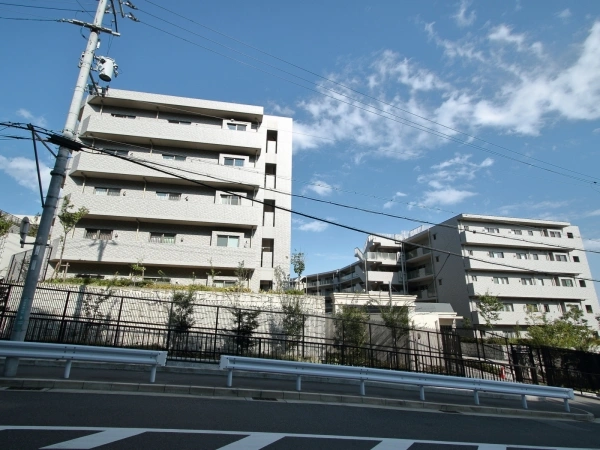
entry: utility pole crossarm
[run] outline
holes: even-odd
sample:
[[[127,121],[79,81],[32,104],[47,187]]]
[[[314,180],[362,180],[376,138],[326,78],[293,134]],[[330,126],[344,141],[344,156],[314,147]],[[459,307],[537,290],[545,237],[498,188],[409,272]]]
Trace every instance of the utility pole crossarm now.
[[[95,32],[104,32],[116,36],[120,36],[120,33],[114,31],[110,28],[104,27],[100,25],[91,24],[80,20],[74,19],[60,19],[60,22],[73,24],[87,28]]]

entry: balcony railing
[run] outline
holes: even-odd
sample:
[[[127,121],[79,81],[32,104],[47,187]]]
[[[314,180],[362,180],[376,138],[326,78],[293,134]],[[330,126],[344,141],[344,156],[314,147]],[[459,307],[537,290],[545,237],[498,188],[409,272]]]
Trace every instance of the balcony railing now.
[[[429,275],[433,275],[433,273],[432,268],[428,267],[426,267],[420,269],[408,272],[407,277],[410,281],[412,279],[421,278]]]
[[[427,248],[417,248],[406,253],[406,258],[407,260],[411,259],[431,253],[431,250]]]
[[[368,261],[379,261],[396,263],[399,259],[397,253],[375,252],[368,252],[366,253]]]

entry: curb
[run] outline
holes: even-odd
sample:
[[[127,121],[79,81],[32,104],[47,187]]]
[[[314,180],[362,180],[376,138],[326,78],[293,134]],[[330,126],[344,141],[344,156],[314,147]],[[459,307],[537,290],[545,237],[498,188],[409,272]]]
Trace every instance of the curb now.
[[[227,397],[260,399],[267,400],[286,400],[296,402],[309,402],[314,403],[379,406],[389,408],[404,408],[430,410],[444,412],[452,412],[475,413],[493,415],[583,421],[590,422],[595,420],[594,414],[567,413],[504,408],[433,403],[417,401],[345,395],[287,391],[210,387],[187,385],[176,385],[112,382],[41,379],[12,378],[10,379],[0,379],[0,390],[10,389],[19,390],[39,390],[54,389],[79,391],[114,392],[133,392],[182,395],[198,397],[217,398]]]

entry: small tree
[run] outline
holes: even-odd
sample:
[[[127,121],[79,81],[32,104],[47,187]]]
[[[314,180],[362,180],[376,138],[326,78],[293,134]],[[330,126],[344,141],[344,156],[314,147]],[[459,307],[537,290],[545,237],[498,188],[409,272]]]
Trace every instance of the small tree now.
[[[283,293],[289,286],[289,274],[285,273],[285,272],[280,266],[276,266],[274,269],[275,286],[274,287],[275,292]]]
[[[369,316],[365,307],[350,305],[339,306],[334,315],[335,320],[334,325],[334,343],[342,347],[342,351],[349,359],[343,362],[346,364],[360,364],[364,362],[362,356],[362,347],[367,343],[367,324]]]
[[[298,252],[295,250],[293,254],[292,252],[291,259],[291,263],[293,267],[294,272],[298,275],[298,279],[301,280],[302,274],[304,272],[305,268],[305,256],[303,252]]]
[[[377,301],[375,301],[378,307],[384,324],[390,331],[394,347],[397,347],[398,342],[402,337],[408,335],[410,323],[409,314],[409,307],[406,305],[398,305],[393,303],[391,299],[387,303],[381,304]]]
[[[63,200],[60,212],[58,215],[59,220],[63,228],[64,233],[62,237],[62,246],[58,264],[57,265],[54,270],[53,279],[56,277],[61,268],[67,237],[70,232],[74,230],[77,224],[83,217],[89,213],[89,210],[85,207],[81,207],[76,211],[71,211],[74,207],[70,200],[70,196],[66,196]]]
[[[297,346],[298,342],[303,335],[303,333],[306,317],[306,312],[302,300],[296,296],[287,296],[282,299],[282,304],[281,306],[283,314],[281,325],[283,333],[284,333],[287,339],[287,346],[289,350],[293,350]]]
[[[143,282],[144,274],[146,269],[143,265],[143,260],[139,259],[137,263],[130,265],[131,271],[131,276],[134,286],[139,277],[141,282],[142,280]]]
[[[234,351],[238,354],[242,355],[247,354],[254,348],[255,344],[253,337],[254,333],[259,326],[258,318],[261,313],[261,310],[244,310],[238,307],[232,307],[229,312],[233,315],[233,327],[230,331],[232,334],[235,347]]]
[[[245,268],[245,261],[240,261],[234,273],[237,278],[237,286],[240,291],[243,288],[248,288],[248,282],[250,278],[252,270],[248,268]]]
[[[594,338],[595,334],[591,327],[588,326],[587,320],[583,318],[583,312],[578,308],[574,307],[563,314],[560,318],[550,321],[545,313],[537,316],[530,312],[528,320],[530,324],[528,331],[532,345],[537,346],[544,346],[564,348],[573,348],[577,350],[588,351],[594,346]]]
[[[207,278],[207,286],[209,285],[209,281],[211,286],[215,285],[214,284],[215,277],[219,275],[221,271],[217,271],[214,269],[212,259],[210,259],[209,261],[210,267],[210,271],[206,272]]]
[[[493,323],[498,321],[500,313],[504,308],[503,304],[497,297],[492,295],[488,291],[483,295],[479,295],[477,299],[477,306],[480,313],[485,322],[486,326],[493,330]]]
[[[8,234],[11,227],[15,225],[18,225],[12,220],[11,220],[9,215],[4,213],[0,212],[0,238],[1,238]]]
[[[194,291],[190,289],[188,290],[177,290],[173,292],[172,306],[169,312],[168,321],[167,325],[177,333],[183,333],[188,331],[195,324],[194,313]]]

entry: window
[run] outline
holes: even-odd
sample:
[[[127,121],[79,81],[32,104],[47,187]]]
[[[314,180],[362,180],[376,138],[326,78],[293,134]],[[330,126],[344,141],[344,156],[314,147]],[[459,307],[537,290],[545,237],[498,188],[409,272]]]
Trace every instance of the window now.
[[[86,229],[85,232],[85,238],[88,239],[113,240],[112,239],[113,230],[103,229]]]
[[[508,277],[493,277],[493,283],[496,284],[509,284],[509,282]]]
[[[586,311],[586,312],[591,314],[592,312],[593,314],[593,310],[591,305],[585,305]]]
[[[471,275],[472,282],[473,281],[477,281],[477,276],[475,275]]]
[[[169,118],[168,123],[177,124],[191,125],[191,121],[176,120],[170,119]]]
[[[516,253],[516,258],[519,259],[528,259],[528,255],[525,253]]]
[[[528,230],[528,234],[529,236],[533,236],[534,234],[532,230]]]
[[[162,154],[163,161],[164,160],[185,161],[186,161],[186,157],[184,156],[168,154]]]
[[[241,197],[236,195],[233,195],[221,194],[221,204],[234,205],[241,205]]]
[[[585,280],[579,280],[579,283],[580,287],[586,287],[586,283]]]
[[[492,258],[504,258],[504,253],[502,252],[495,252],[491,251],[493,252],[489,252],[489,256]]]
[[[121,189],[117,188],[107,188],[95,187],[94,192],[95,195],[110,196],[120,196],[121,192]]]
[[[538,254],[531,254],[533,260],[539,260],[539,258]]]
[[[544,304],[544,306],[543,304],[544,312],[550,312],[551,308],[550,310],[550,305],[548,304]]]
[[[568,279],[560,279],[560,282],[562,286],[567,287],[572,287],[574,286],[573,281],[574,280]]]
[[[111,116],[117,118],[135,119],[137,117],[134,115],[121,114],[115,113],[111,113]]]
[[[498,228],[494,228],[486,227],[485,230],[486,232],[491,233],[498,234],[500,232]]]
[[[247,125],[245,124],[232,123],[228,123],[227,126],[229,130],[246,131]]]
[[[521,283],[524,285],[533,285],[535,284],[533,278],[521,278]]]
[[[469,229],[470,229],[468,225],[465,225],[464,228],[465,231],[469,231]]]
[[[539,312],[539,308],[538,304],[537,304],[530,303],[525,305],[525,311],[530,312]]]
[[[239,240],[240,240],[239,236],[218,235],[217,238],[217,246],[224,247],[239,247]]]
[[[515,235],[522,235],[522,230],[514,229],[512,230]]]
[[[214,286],[217,287],[225,288],[229,287],[233,287],[236,285],[236,281],[228,280],[215,280],[213,283]]]
[[[555,237],[559,238],[561,237],[561,233],[557,231],[549,231],[549,236],[551,237]]]
[[[181,193],[158,192],[157,193],[156,191],[156,195],[159,200],[160,200],[181,201]]]
[[[436,240],[437,238],[437,234],[433,234],[433,240]]]
[[[170,233],[159,233],[153,232],[151,233],[150,234],[150,238],[149,242],[153,243],[170,244],[175,244],[176,236],[176,234]]]
[[[568,260],[566,255],[562,254],[555,254],[555,260],[557,261],[561,261],[566,262]]]
[[[468,252],[469,256],[473,256],[473,250],[468,250]]]
[[[578,310],[580,309],[579,305],[575,304],[566,304],[566,309],[567,311]]]
[[[502,311],[509,312],[514,312],[514,305],[511,303],[503,303],[502,306]]]
[[[569,232],[567,232],[567,236],[570,240],[571,239],[574,237],[573,233]]]
[[[573,256],[572,259],[573,257],[573,262],[578,262],[576,263],[580,262],[580,260],[579,256]]]
[[[440,285],[444,284],[442,283],[442,279],[439,279],[438,282],[439,286]]]
[[[244,159],[225,157],[224,160],[224,165],[228,166],[232,166],[243,167],[244,165]]]

